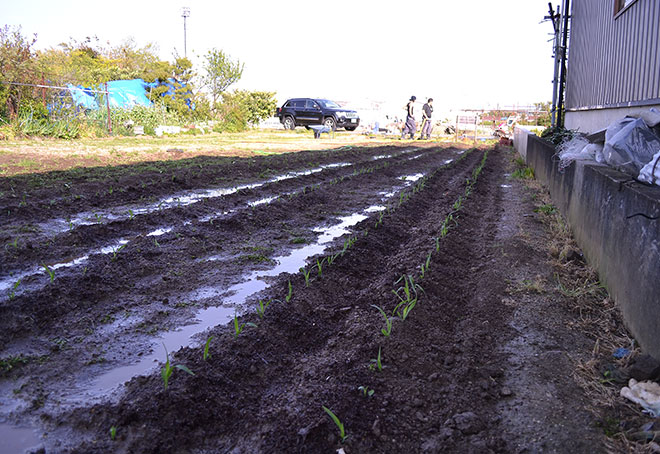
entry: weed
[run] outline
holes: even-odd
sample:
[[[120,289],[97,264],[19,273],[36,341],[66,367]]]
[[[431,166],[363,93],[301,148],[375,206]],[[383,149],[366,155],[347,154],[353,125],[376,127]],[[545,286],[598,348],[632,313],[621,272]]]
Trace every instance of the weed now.
[[[286,303],[289,303],[292,297],[292,285],[290,279],[288,282],[288,293],[286,297],[285,298]]]
[[[339,418],[328,408],[324,406],[322,406],[323,410],[327,413],[338,428],[340,433],[341,442],[343,443],[347,437],[343,423],[339,420]]]
[[[385,319],[386,327],[381,329],[381,333],[387,337],[389,337],[391,333],[392,329],[392,321],[390,317],[388,317],[384,310],[380,307],[375,305],[372,305],[372,307],[376,308],[382,315]]]
[[[211,341],[214,337],[215,336],[210,336],[206,341],[203,353],[203,360],[206,361],[210,355],[209,350],[210,345]]]
[[[55,274],[53,270],[45,264],[42,264],[42,266],[46,271],[48,274],[50,278],[50,282],[53,282],[54,280]]]
[[[10,371],[15,367],[20,364],[27,364],[29,360],[21,355],[17,355],[15,356],[11,356],[5,359],[0,360],[0,371],[4,372],[6,373]]]
[[[310,273],[311,275],[311,270],[312,269],[308,270],[302,266],[299,270],[303,275],[305,279],[305,286],[308,287],[309,283]]]
[[[370,389],[369,387],[365,386],[359,386],[358,389],[362,394],[363,397],[372,397],[375,391],[374,389]]]
[[[554,214],[558,211],[557,210],[555,206],[551,204],[546,204],[539,206],[533,210],[536,213],[541,213],[546,215],[550,215]]]
[[[372,370],[377,369],[378,371],[382,371],[381,352],[381,347],[379,347],[377,358],[373,359],[370,360],[370,364],[369,368]]]

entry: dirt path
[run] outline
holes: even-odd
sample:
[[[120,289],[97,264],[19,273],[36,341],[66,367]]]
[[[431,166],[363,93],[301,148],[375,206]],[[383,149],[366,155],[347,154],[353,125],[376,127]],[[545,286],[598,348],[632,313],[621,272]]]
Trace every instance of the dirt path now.
[[[512,168],[510,151],[395,146],[293,154],[238,161],[197,161],[167,172],[141,172],[93,182],[84,179],[72,190],[47,183],[35,190],[22,180],[3,181],[2,207],[16,216],[3,221],[3,278],[8,284],[0,304],[0,357],[13,366],[0,377],[1,419],[39,428],[41,452],[191,452],[334,452],[341,448],[345,453],[440,452],[601,452],[604,441],[585,408],[589,402],[572,379],[575,360],[589,351],[591,343],[567,324],[571,316],[560,293],[550,285],[553,273],[546,250],[548,235],[523,184],[508,176]],[[164,342],[197,317],[212,327],[194,335],[194,347],[170,348],[171,365],[185,365],[194,375],[175,368],[166,388],[153,360],[165,361]],[[139,363],[147,358],[147,371],[111,393],[96,380]],[[348,436],[343,442],[324,405],[342,421]],[[270,303],[261,319],[253,309],[259,300]],[[375,306],[382,308],[392,325],[388,337],[385,319]],[[236,323],[245,330],[236,336],[232,320],[237,312]],[[409,281],[410,298],[405,298],[404,281]],[[204,358],[204,343],[209,338],[208,358]],[[302,263],[280,270],[281,263]],[[220,196],[207,190],[227,188]],[[66,257],[67,265],[53,269]]]

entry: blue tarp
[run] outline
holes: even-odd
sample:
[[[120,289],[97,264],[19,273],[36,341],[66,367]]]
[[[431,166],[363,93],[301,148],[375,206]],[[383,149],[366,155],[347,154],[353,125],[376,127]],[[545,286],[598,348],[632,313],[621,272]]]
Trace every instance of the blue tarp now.
[[[117,80],[108,82],[109,100],[110,107],[117,108],[125,108],[129,109],[137,105],[149,107],[153,104],[147,96],[150,88],[158,86],[159,82],[148,83],[141,79],[133,79],[131,80]],[[69,84],[67,87],[71,95],[74,104],[79,107],[92,110],[104,107],[106,102],[104,94],[98,91],[105,91],[105,85],[100,85],[98,88],[94,89]],[[163,95],[174,97],[175,93],[174,79],[169,79],[163,84],[169,88]],[[194,110],[194,106],[191,103],[190,97],[193,94],[189,91],[185,93],[187,105]]]
[[[109,103],[112,108],[130,108],[137,105],[149,107],[152,103],[147,96],[148,89],[153,86],[157,86],[157,83],[148,83],[141,79],[134,79],[130,80],[122,80],[110,81],[107,83],[109,95]],[[101,103],[105,108],[105,96],[97,92],[105,90],[105,85],[99,86],[96,90],[79,86],[68,84],[69,91],[75,105],[87,109],[95,110],[99,108]]]

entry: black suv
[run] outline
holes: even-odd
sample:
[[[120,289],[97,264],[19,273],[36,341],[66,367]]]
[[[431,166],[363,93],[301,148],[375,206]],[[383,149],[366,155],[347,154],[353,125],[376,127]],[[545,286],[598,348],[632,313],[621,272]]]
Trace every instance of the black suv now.
[[[342,127],[349,131],[355,130],[359,124],[359,117],[356,111],[343,108],[336,103],[332,101],[324,99],[306,98],[294,98],[286,101],[282,107],[277,109],[276,114],[279,118],[285,129],[293,130],[296,126],[323,125],[328,127],[333,130],[338,127]]]

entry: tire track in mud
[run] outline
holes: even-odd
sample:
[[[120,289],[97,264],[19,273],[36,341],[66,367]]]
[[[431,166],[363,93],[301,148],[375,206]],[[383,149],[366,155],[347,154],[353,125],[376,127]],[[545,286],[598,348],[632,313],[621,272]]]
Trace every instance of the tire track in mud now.
[[[463,191],[463,184],[481,157],[481,153],[472,153],[454,167],[451,173],[439,172],[424,192],[414,197],[388,217],[381,227],[358,239],[354,247],[325,271],[321,279],[306,288],[300,275],[291,276],[294,292],[290,304],[276,304],[262,322],[250,315],[245,319],[260,323],[259,327],[233,341],[224,328],[211,331],[219,341],[214,344],[213,362],[203,362],[198,357],[199,350],[184,349],[176,358],[196,371],[196,377],[177,376],[177,391],[162,393],[156,376],[135,378],[128,387],[127,394],[117,406],[98,406],[93,409],[99,420],[80,423],[80,427],[97,431],[112,421],[137,436],[134,447],[143,452],[164,452],[182,441],[188,446],[219,451],[237,448],[246,452],[329,452],[337,441],[327,435],[334,430],[320,410],[320,405],[330,405],[352,429],[351,441],[357,452],[383,452],[377,446],[419,447],[419,441],[408,426],[395,430],[401,423],[401,415],[390,407],[408,399],[409,389],[421,385],[415,377],[403,377],[403,381],[384,376],[376,382],[366,366],[377,348],[382,320],[371,305],[393,300],[390,292],[399,276],[416,268],[433,245],[432,237],[438,235],[439,221],[451,211],[453,202]],[[384,349],[386,362],[399,354],[405,358],[411,354],[399,337],[408,330],[419,336],[414,326],[420,320],[398,324]],[[442,250],[443,256],[456,258],[460,264],[469,263],[475,257],[462,253],[463,236],[460,225]],[[432,295],[451,293],[459,301],[466,299],[465,290],[449,279],[438,286],[439,290],[426,289]],[[356,388],[360,385],[375,387],[377,396],[386,395],[388,400],[369,401],[363,406]],[[456,263],[445,265],[439,259],[432,264],[432,273],[452,270]],[[287,292],[285,280],[274,287],[268,294],[280,298]],[[461,225],[475,223],[480,232],[478,216],[461,215]],[[457,322],[451,317],[452,307],[441,317],[448,325],[447,334]],[[385,366],[397,376],[403,368],[392,361]],[[488,204],[472,203],[468,209],[487,212]],[[76,452],[95,452],[92,446],[83,444]],[[177,429],[158,422],[177,420]],[[374,428],[374,414],[382,418],[379,428]],[[152,429],[148,432],[134,429],[141,424]],[[363,222],[362,227],[373,225],[374,218]],[[147,407],[153,409],[147,415],[138,410]],[[89,409],[72,414],[74,420]],[[430,306],[430,302],[421,302],[420,307]],[[195,403],[205,401],[203,408]],[[385,440],[378,437],[388,432]],[[416,308],[411,317],[418,317]]]

